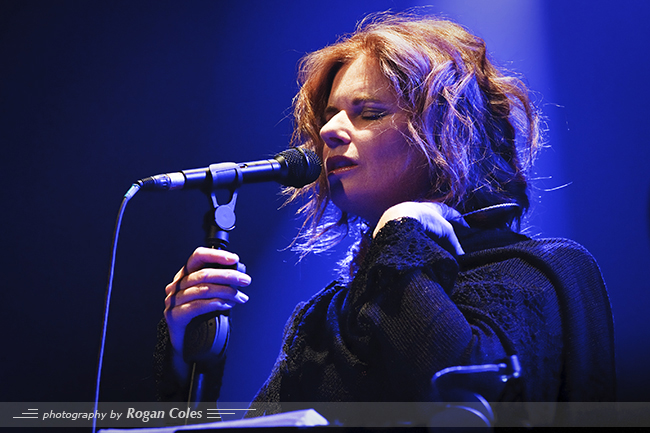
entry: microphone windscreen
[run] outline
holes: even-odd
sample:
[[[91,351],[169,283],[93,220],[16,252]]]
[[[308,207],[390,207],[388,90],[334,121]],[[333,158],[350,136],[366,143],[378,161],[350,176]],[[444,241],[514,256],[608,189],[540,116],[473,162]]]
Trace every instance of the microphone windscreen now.
[[[317,180],[322,170],[322,162],[315,152],[308,149],[300,148],[291,148],[279,153],[275,157],[281,164],[284,159],[288,170],[286,177],[280,182],[284,185],[299,188],[303,187]]]

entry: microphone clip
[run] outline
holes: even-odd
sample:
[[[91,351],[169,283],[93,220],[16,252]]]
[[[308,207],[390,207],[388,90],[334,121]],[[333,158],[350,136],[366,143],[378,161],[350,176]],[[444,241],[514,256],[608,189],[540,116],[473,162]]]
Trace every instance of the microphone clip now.
[[[227,247],[227,232],[234,229],[236,221],[235,209],[238,193],[237,188],[243,184],[243,176],[240,166],[234,163],[220,163],[210,165],[209,170],[212,180],[210,189],[209,187],[202,191],[208,196],[212,206],[212,221],[206,221],[206,235],[206,241],[210,247],[221,249]],[[226,204],[220,204],[217,195],[217,189],[213,185],[231,185],[228,189],[230,193],[230,197]],[[219,239],[219,245],[213,245],[214,238]]]

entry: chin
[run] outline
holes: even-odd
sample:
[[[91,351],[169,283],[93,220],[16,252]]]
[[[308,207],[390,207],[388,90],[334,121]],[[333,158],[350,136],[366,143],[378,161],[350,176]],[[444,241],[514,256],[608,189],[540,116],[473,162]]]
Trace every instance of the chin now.
[[[329,184],[329,192],[330,198],[333,204],[342,211],[359,218],[371,225],[376,224],[383,213],[384,209],[378,209],[376,200],[370,198],[368,194],[364,193],[354,193],[349,184],[344,187],[343,183],[337,179]]]

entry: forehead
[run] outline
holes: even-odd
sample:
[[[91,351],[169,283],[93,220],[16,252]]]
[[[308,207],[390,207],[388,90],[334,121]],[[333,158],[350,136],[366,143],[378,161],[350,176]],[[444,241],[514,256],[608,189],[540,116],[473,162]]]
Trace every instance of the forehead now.
[[[389,102],[395,101],[396,97],[390,82],[381,72],[379,62],[375,59],[369,56],[362,54],[351,62],[343,66],[337,73],[333,81],[329,99],[330,104],[344,103],[350,99],[359,98],[366,98],[382,100]]]

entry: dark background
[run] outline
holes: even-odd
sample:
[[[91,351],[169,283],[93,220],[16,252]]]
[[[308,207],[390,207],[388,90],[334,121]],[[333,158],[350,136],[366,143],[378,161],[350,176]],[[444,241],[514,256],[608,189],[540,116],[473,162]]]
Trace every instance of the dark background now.
[[[291,131],[290,106],[296,88],[296,64],[302,55],[337,40],[369,12],[418,6],[418,2],[384,1],[144,1],[0,0],[0,143],[2,151],[2,216],[0,396],[3,401],[92,401],[113,226],[121,197],[134,180],[157,173],[204,166],[214,162],[258,160],[287,148]],[[646,320],[650,299],[647,272],[650,268],[648,115],[650,60],[648,55],[650,3],[634,1],[449,1],[434,1],[427,11],[454,18],[485,39],[498,62],[524,74],[547,118],[549,146],[537,164],[535,203],[527,234],[568,237],[585,245],[597,258],[607,283],[615,316],[620,400],[649,401],[650,330]],[[203,237],[201,222],[208,202],[199,192],[140,193],[133,199],[126,210],[119,247],[101,396],[102,401],[153,401],[152,357],[156,326],[163,309],[163,289]],[[253,279],[250,303],[233,311],[233,332],[222,397],[226,401],[249,401],[268,374],[276,357],[283,325],[297,301],[306,300],[331,280],[333,264],[342,250],[301,262],[287,248],[299,225],[291,207],[278,210],[282,202],[277,184],[243,186],[237,206],[238,225],[231,237],[232,249],[240,254]]]

